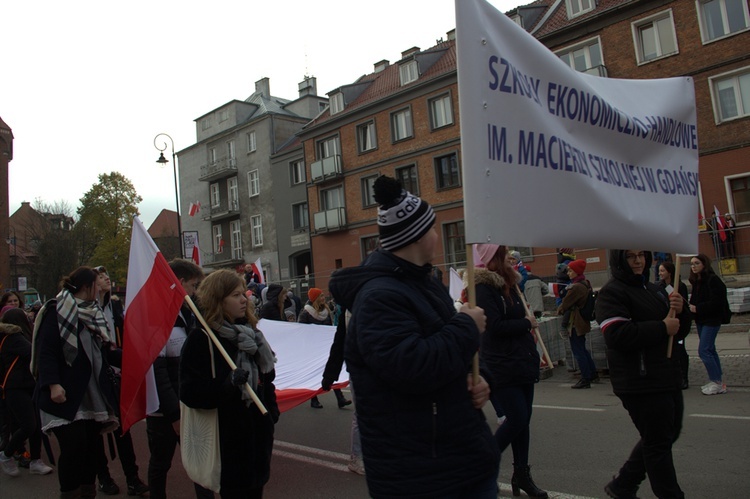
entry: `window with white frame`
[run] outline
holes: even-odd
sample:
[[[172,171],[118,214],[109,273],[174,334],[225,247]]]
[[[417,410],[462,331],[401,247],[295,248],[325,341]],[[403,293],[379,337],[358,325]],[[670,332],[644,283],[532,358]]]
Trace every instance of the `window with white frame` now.
[[[248,179],[248,187],[249,197],[254,197],[260,195],[260,191],[259,172],[257,168],[253,170],[249,171],[247,175]]]
[[[210,184],[210,200],[212,208],[219,208],[221,201],[220,191],[220,187],[218,183]]]
[[[227,156],[230,160],[230,161],[235,159],[236,158],[235,149],[235,140],[231,140],[226,143],[227,147]]]
[[[395,176],[403,188],[414,195],[419,195],[419,190],[416,165],[407,165],[409,166],[400,167],[395,169]]]
[[[730,189],[734,218],[736,223],[746,223],[750,222],[750,175],[745,175],[728,179]]]
[[[372,150],[377,147],[375,121],[371,121],[366,123],[358,125],[356,129],[357,131],[357,141],[359,149],[359,152],[364,152]]]
[[[464,222],[458,220],[457,222],[447,223],[443,225],[445,256],[445,261],[448,266],[460,266],[465,265],[466,259],[466,248]]]
[[[303,160],[298,160],[290,163],[290,174],[291,184],[295,185],[307,182],[306,181],[306,175],[305,164]]]
[[[224,242],[222,236],[222,229],[221,225],[213,225],[212,227],[213,243],[213,247],[214,253],[222,253],[223,251]]]
[[[262,219],[261,215],[255,215],[251,217],[251,225],[252,243],[253,247],[258,247],[263,245]]]
[[[433,129],[441,128],[441,127],[453,124],[453,119],[452,106],[450,94],[445,94],[429,101],[430,114],[431,124]]]
[[[344,195],[342,185],[337,187],[323,190],[320,191],[321,210],[329,210],[345,206],[344,201]]]
[[[256,151],[256,133],[253,131],[246,133],[247,147],[247,149],[248,153]]]
[[[748,4],[747,0],[698,0],[697,4],[700,29],[703,42],[706,43],[746,30],[750,27],[750,15],[748,12]]]
[[[391,114],[391,121],[392,137],[394,142],[409,138],[413,136],[413,132],[411,114],[410,108],[406,108],[395,112]]]
[[[318,144],[318,151],[319,159],[322,159],[334,156],[340,154],[339,140],[337,136],[322,140]]]
[[[671,9],[632,23],[632,30],[635,43],[636,57],[639,64],[647,62],[678,53],[677,41]]]
[[[241,224],[239,219],[230,222],[231,241],[232,259],[243,259],[242,243],[241,232]]]
[[[361,240],[362,259],[366,258],[378,248],[379,244],[379,235],[375,235],[371,236],[364,236]]]
[[[214,165],[217,161],[217,153],[216,148],[213,147],[209,149],[209,163]]]
[[[458,166],[457,154],[455,153],[445,155],[434,158],[436,180],[438,189],[446,189],[460,186],[460,178]]]
[[[714,106],[715,119],[717,124],[726,121],[750,115],[750,67],[746,67],[739,70],[709,78]]]
[[[577,71],[595,75],[599,75],[599,67],[603,65],[600,39],[596,37],[575,45],[556,52],[556,55],[568,65]]]
[[[377,204],[374,198],[374,192],[373,188],[375,180],[377,179],[379,175],[371,175],[361,179],[362,197],[363,208],[374,206]]]
[[[416,60],[413,60],[406,63],[400,65],[399,69],[400,83],[402,86],[417,80],[419,76],[418,65]]]
[[[293,228],[296,230],[304,229],[309,227],[308,202],[292,204],[293,224]]]
[[[239,210],[238,180],[236,176],[234,177],[230,177],[227,181],[227,185],[229,206],[229,210],[233,210],[235,211]]]
[[[331,115],[336,114],[344,110],[344,97],[342,92],[338,92],[330,97],[330,105]]]
[[[594,9],[596,5],[595,0],[566,0],[567,13],[569,18],[573,18],[581,15]]]

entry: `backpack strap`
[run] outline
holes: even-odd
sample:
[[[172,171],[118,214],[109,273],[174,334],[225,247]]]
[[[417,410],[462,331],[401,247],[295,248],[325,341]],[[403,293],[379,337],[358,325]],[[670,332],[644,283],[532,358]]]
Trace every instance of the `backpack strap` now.
[[[10,366],[6,372],[0,385],[0,393],[3,399],[5,398],[5,386],[11,372],[13,368],[16,364],[20,357],[21,356],[17,356],[12,362]],[[7,339],[9,335],[5,335],[0,343],[0,352],[2,351],[2,347]]]

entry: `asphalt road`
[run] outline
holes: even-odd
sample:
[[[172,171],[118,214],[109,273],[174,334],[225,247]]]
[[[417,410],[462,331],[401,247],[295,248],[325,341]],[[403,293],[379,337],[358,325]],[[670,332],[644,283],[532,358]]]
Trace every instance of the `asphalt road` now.
[[[575,381],[564,367],[557,367],[553,376],[537,384],[532,422],[532,445],[530,461],[535,482],[556,498],[587,497],[605,497],[603,487],[620,466],[637,440],[637,433],[606,378],[589,390],[572,390],[568,387]],[[725,395],[708,397],[701,394],[697,385],[684,392],[686,408],[683,433],[673,449],[679,480],[688,497],[701,498],[744,498],[750,496],[749,452],[750,387],[734,387]],[[347,471],[351,409],[338,410],[332,393],[320,397],[325,409],[317,410],[306,404],[284,414],[277,426],[275,453],[272,465],[272,477],[265,489],[266,499],[313,498],[367,498],[365,478]],[[19,478],[11,478],[0,473],[0,499],[29,499],[58,497],[57,475],[31,476],[24,470]],[[192,487],[176,456],[168,481],[170,497],[185,498],[193,496]],[[146,479],[148,453],[144,423],[138,423],[133,431],[142,479]],[[504,452],[500,475],[501,497],[510,497],[511,452]],[[109,465],[112,475],[123,490],[125,483],[119,461]],[[638,493],[640,498],[654,498],[649,486],[646,482]],[[488,404],[486,411],[494,429],[494,418]]]

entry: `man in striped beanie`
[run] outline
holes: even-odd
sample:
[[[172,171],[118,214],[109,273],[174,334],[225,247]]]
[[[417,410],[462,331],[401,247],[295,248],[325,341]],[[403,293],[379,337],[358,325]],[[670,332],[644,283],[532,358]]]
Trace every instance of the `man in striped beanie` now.
[[[432,227],[435,221],[435,215],[433,210],[427,202],[402,188],[400,184],[393,178],[381,175],[373,184],[374,198],[379,205],[378,212],[378,222],[380,237],[380,244],[382,248],[391,251],[397,251],[421,239]]]

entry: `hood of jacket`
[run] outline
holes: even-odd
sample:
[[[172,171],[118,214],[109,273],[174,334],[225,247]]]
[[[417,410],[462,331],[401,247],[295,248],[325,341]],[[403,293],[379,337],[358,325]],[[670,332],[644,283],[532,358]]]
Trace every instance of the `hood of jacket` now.
[[[266,294],[266,300],[273,303],[277,303],[280,294],[283,289],[281,285],[276,284],[272,284],[268,286]]]
[[[21,328],[19,326],[12,324],[4,323],[0,323],[0,333],[11,335],[9,334],[17,334],[22,332]]]
[[[644,270],[643,274],[639,275],[634,274],[627,261],[626,256],[627,250],[610,250],[609,255],[611,272],[613,277],[617,279],[625,282],[631,285],[636,285],[640,286],[649,281],[650,270],[653,262],[652,252],[644,250],[645,258]]]
[[[352,310],[357,294],[364,284],[375,278],[389,276],[404,279],[429,279],[433,268],[431,264],[419,266],[395,256],[389,251],[380,248],[367,257],[360,266],[341,269],[334,272],[329,283],[329,289],[336,303],[348,310]]]

